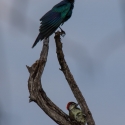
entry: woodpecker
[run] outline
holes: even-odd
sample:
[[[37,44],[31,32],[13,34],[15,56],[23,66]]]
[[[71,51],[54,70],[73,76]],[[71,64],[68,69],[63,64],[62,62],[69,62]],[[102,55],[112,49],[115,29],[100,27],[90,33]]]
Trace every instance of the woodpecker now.
[[[72,121],[74,119],[79,122],[84,123],[84,125],[86,124],[86,120],[85,119],[86,115],[82,113],[81,109],[77,107],[79,105],[74,102],[69,102],[67,105],[67,109],[69,112],[69,116]]]

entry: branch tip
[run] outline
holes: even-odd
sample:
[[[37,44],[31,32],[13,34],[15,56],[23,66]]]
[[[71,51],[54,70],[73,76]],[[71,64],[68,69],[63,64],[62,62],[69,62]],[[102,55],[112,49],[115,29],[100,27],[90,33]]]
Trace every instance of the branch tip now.
[[[26,65],[27,68],[29,73],[31,72],[31,67],[30,67]]]

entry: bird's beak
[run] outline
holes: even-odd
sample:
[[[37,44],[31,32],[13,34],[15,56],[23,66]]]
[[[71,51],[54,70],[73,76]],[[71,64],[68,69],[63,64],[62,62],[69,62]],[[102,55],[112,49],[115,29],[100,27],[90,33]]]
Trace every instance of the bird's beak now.
[[[79,105],[77,102],[76,107]]]

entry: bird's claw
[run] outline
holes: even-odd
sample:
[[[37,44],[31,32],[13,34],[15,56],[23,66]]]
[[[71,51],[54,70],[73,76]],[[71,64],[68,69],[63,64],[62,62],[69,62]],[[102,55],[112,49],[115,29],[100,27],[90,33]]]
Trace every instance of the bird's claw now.
[[[63,29],[59,27],[61,31],[61,35],[63,38],[66,34],[64,30],[61,30]]]

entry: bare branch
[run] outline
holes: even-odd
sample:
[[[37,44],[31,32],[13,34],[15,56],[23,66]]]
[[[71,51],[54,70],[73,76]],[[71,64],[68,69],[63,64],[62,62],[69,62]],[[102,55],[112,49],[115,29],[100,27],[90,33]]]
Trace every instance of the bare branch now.
[[[44,39],[42,51],[40,55],[40,59],[35,62],[31,67],[27,66],[26,66],[30,74],[28,82],[28,87],[30,95],[29,98],[30,98],[29,102],[33,101],[37,103],[40,108],[52,119],[58,124],[61,125],[79,125],[78,123],[72,122],[70,120],[68,115],[66,114],[49,99],[43,89],[41,83],[41,77],[47,60],[49,45],[49,39]]]
[[[56,49],[57,49],[56,51],[59,63],[61,67],[61,71],[64,73],[66,80],[67,80],[70,87],[73,93],[81,108],[83,112],[86,116],[87,124],[90,125],[95,125],[95,123],[91,113],[88,107],[84,97],[83,96],[77,85],[75,79],[74,81],[73,75],[72,75],[66,62],[64,56],[62,49],[62,45],[60,35],[62,35],[61,32],[60,33],[59,31],[55,33],[55,37]]]

